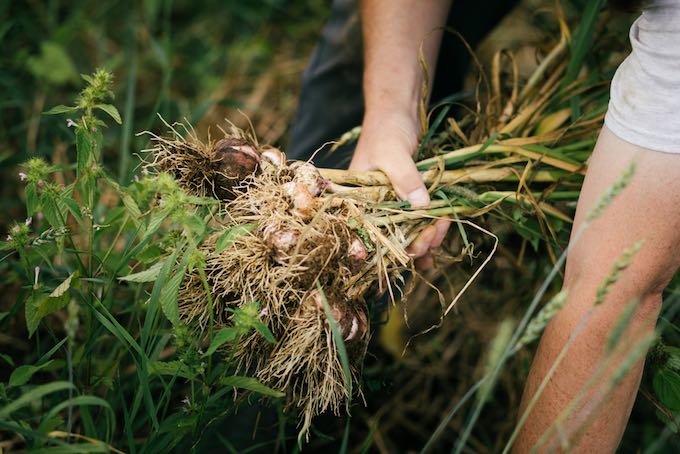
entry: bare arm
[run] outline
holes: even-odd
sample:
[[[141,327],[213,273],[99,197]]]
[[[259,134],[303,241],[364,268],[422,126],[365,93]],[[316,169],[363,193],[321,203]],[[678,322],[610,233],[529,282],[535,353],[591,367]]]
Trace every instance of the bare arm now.
[[[405,116],[417,126],[417,109],[421,91],[423,73],[418,63],[419,51],[422,44],[431,80],[434,71],[442,34],[441,28],[445,25],[451,0],[363,0],[361,4],[362,28],[364,40],[365,69],[364,76],[364,89],[367,120],[377,120],[396,111]]]
[[[623,434],[639,385],[646,351],[637,351],[641,356],[630,362],[645,337],[652,334],[661,305],[661,292],[680,265],[680,182],[680,155],[649,150],[621,140],[605,127],[601,134],[591,160],[579,202],[573,232],[577,231],[601,194],[617,180],[631,162],[636,162],[635,175],[627,187],[585,231],[569,252],[564,286],[569,292],[566,304],[548,326],[542,338],[526,384],[520,414],[527,410],[527,406],[572,333],[578,332],[566,355],[528,416],[515,445],[515,452],[527,453],[540,441],[545,442],[537,452],[556,452],[566,440],[573,452],[596,453],[614,453]],[[584,317],[593,307],[597,290],[623,252],[641,239],[645,243],[603,301],[589,316]],[[614,353],[608,352],[605,346],[631,301],[638,299],[638,305],[626,331],[619,339]],[[630,367],[620,381],[615,381],[616,373],[627,363]],[[566,410],[567,416],[558,427],[554,422]],[[578,398],[578,403],[568,410]]]
[[[362,125],[362,132],[350,168],[356,170],[381,170],[389,177],[399,198],[410,201],[413,206],[426,206],[429,202],[429,196],[412,159],[419,140],[418,104],[420,99],[423,77],[419,62],[421,42],[431,78],[434,73],[436,61],[442,34],[441,27],[445,25],[451,0],[363,0],[361,4],[362,27],[364,42],[364,85],[365,113]],[[417,257],[425,255],[430,247],[438,247],[448,228],[448,221],[438,221],[427,227],[421,236],[412,244],[411,253]]]

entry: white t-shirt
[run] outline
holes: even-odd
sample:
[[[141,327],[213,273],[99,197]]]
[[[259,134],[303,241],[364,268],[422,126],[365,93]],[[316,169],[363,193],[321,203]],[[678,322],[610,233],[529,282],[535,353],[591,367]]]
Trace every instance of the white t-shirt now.
[[[619,67],[612,81],[609,107],[605,119],[606,126],[621,139],[642,147],[658,151],[680,153],[680,0],[655,0],[648,3],[642,14],[633,24],[630,31],[630,37],[632,52]]]

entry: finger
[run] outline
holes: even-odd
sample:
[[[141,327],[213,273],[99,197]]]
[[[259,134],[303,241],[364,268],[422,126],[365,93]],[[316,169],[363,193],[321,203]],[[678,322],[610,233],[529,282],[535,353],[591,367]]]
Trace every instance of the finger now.
[[[413,208],[421,208],[429,205],[430,198],[419,172],[410,156],[404,156],[400,159],[391,159],[381,163],[381,170],[387,175],[391,182],[397,195],[402,199],[408,200]]]
[[[443,219],[437,219],[433,224],[436,230],[436,233],[434,237],[430,246],[431,249],[440,247],[450,227],[451,223],[450,221]]]
[[[425,271],[432,269],[434,266],[434,260],[431,254],[427,252],[424,256],[419,258],[415,260],[415,265],[418,270]]]
[[[366,171],[373,170],[377,167],[371,164],[370,160],[366,159],[364,153],[359,153],[359,148],[354,154],[350,163],[349,168],[351,170],[362,171]]]
[[[422,231],[407,248],[406,250],[409,255],[414,258],[418,258],[424,256],[429,250],[432,242],[437,232],[435,225],[427,225]]]

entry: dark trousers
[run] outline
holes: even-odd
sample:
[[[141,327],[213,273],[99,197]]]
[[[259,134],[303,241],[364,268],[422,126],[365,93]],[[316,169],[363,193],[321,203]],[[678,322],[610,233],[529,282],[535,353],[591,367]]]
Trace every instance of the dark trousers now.
[[[363,70],[361,31],[357,0],[333,0],[331,16],[324,29],[303,76],[302,89],[298,109],[292,127],[287,152],[288,159],[307,160],[324,143],[337,139],[344,133],[361,124],[363,113],[362,74]],[[454,0],[446,26],[460,33],[473,49],[516,4],[518,0]],[[462,90],[463,80],[471,59],[467,48],[455,34],[444,33],[437,65],[431,99],[433,103]],[[327,146],[315,156],[314,162],[317,166],[339,168],[348,167],[354,147],[348,146],[329,154]]]

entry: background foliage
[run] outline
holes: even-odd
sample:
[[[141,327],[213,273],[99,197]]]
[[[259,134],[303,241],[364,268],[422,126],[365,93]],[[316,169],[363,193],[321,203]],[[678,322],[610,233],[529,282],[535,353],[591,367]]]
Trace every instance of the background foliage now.
[[[140,178],[138,153],[148,142],[138,131],[165,129],[157,114],[171,121],[188,118],[201,134],[226,117],[244,126],[239,108],[250,117],[261,141],[282,145],[294,109],[302,69],[331,6],[327,1],[148,0],[144,1],[22,1],[0,3],[0,169],[2,173],[0,226],[7,254],[0,263],[0,425],[0,448],[60,452],[118,449],[127,452],[228,450],[234,452],[296,451],[294,419],[288,422],[278,405],[279,393],[245,377],[234,376],[230,364],[214,352],[218,344],[257,327],[256,307],[239,315],[239,332],[215,333],[208,349],[179,324],[174,323],[172,286],[186,270],[203,264],[193,245],[209,232],[206,221],[213,210],[209,201],[191,200],[171,181]],[[320,417],[307,450],[347,447],[351,452],[420,450],[449,410],[483,373],[551,266],[543,251],[529,253],[520,267],[510,251],[501,255],[440,329],[414,339],[404,356],[400,355],[406,339],[432,324],[436,298],[422,289],[412,298],[409,327],[394,309],[373,344],[365,372],[365,407],[356,399],[351,418]],[[672,304],[666,304],[662,321],[666,325],[663,341],[652,349],[641,391],[621,451],[677,449],[677,413],[680,409],[680,345]],[[532,352],[526,350],[507,363],[495,387],[483,396],[489,403],[472,434],[469,445],[477,452],[498,452],[510,434]],[[79,74],[90,74],[99,66],[113,72],[113,85],[101,73],[88,83],[92,90],[81,95],[79,108],[48,116],[41,114],[57,105],[71,106],[86,82]],[[449,450],[466,421],[464,412],[451,419],[436,448]],[[540,24],[541,2],[525,2],[524,19]],[[462,281],[473,267],[463,262],[454,269]],[[505,27],[503,43],[528,33],[525,23],[509,38]],[[579,4],[567,7],[567,14],[578,15]],[[552,31],[533,26],[534,37]],[[188,204],[201,206],[198,212],[185,210]],[[674,285],[666,300],[675,302]],[[256,403],[258,395],[270,398],[263,404]],[[615,59],[622,46],[608,51]],[[252,399],[237,390],[253,391]],[[68,437],[70,431],[88,438]],[[231,403],[236,394],[242,406]]]

